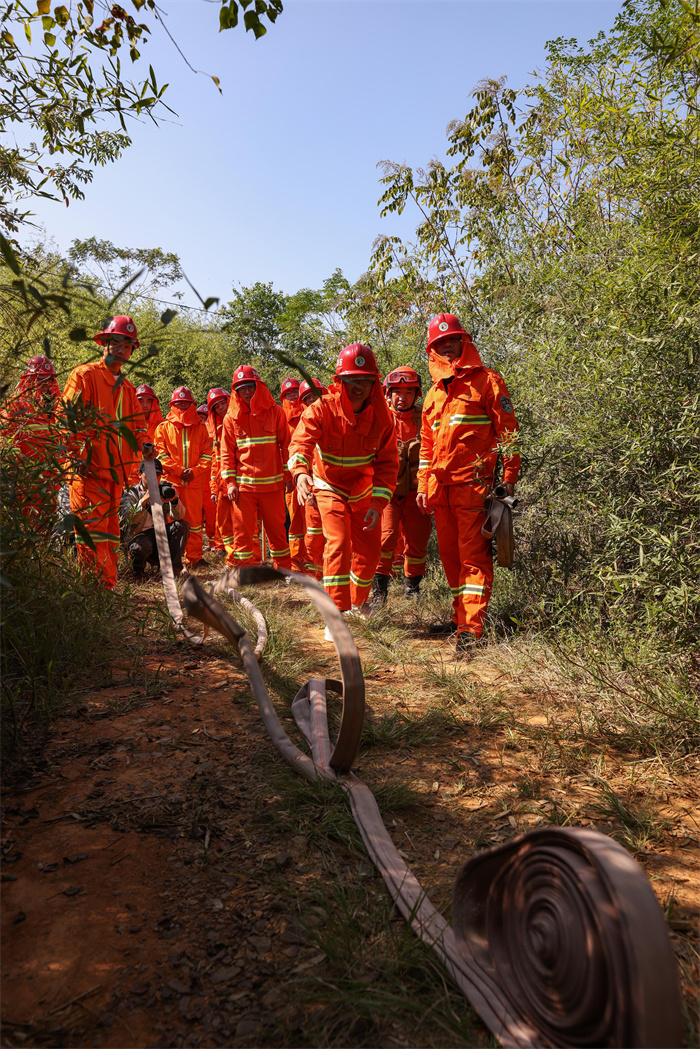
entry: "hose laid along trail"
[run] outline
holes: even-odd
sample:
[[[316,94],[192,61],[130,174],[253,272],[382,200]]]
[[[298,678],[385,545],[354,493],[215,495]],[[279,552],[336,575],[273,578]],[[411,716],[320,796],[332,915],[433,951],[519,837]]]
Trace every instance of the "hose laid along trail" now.
[[[596,831],[579,828],[538,829],[480,853],[464,864],[454,884],[452,927],[435,908],[391,840],[371,791],[351,771],[361,741],[365,703],[365,686],[359,654],[344,619],[326,592],[309,576],[260,566],[226,572],[208,593],[192,575],[181,586],[187,613],[222,634],[239,652],[267,731],[281,756],[306,777],[333,781],[346,792],[362,838],[396,905],[417,935],[437,952],[454,981],[503,1047],[550,1046],[673,1047],[681,1044],[683,1027],[675,960],[665,919],[644,871],[618,843]],[[286,734],[267,691],[259,664],[266,636],[265,620],[255,607],[238,593],[239,586],[290,578],[303,587],[330,629],[340,662],[340,680],[313,678],[300,689],[292,704],[292,713],[311,751],[304,754]],[[216,600],[214,592],[230,591],[254,616],[259,634],[255,650],[244,628]],[[156,532],[161,566],[169,566],[175,603],[165,581],[169,612],[177,605],[177,626],[190,640],[194,636],[183,630],[164,525]],[[342,715],[336,743],[330,741],[326,712],[327,690],[342,695]]]

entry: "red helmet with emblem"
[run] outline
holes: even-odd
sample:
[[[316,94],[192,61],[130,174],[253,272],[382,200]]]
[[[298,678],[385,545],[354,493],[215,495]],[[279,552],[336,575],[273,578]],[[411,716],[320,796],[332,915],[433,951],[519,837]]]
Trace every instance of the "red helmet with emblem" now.
[[[202,419],[206,421],[208,414],[208,409],[207,404],[202,404],[197,407],[197,413]]]
[[[299,380],[293,377],[287,377],[282,381],[280,393],[282,397],[291,390],[299,390],[301,385]]]
[[[220,401],[224,400],[228,402],[230,395],[222,388],[211,388],[208,393],[207,398],[207,409],[210,411],[214,405]]]
[[[190,389],[185,386],[180,386],[174,390],[169,401],[171,406],[184,406],[195,403],[193,395]]]
[[[388,391],[393,387],[407,389],[421,389],[422,387],[420,376],[415,370],[407,366],[402,366],[391,371],[386,377],[383,384]]]
[[[232,389],[235,390],[240,386],[253,383],[261,379],[256,369],[248,365],[241,365],[234,370],[233,376]]]
[[[299,390],[299,396],[301,400],[311,392],[312,392],[312,386],[305,380],[300,383]],[[329,393],[328,392],[327,388],[321,383],[319,379],[315,378],[313,380],[313,386],[320,391],[321,395]]]
[[[55,377],[56,373],[54,365],[49,358],[43,355],[38,355],[33,357],[29,360],[25,369],[25,374],[30,375],[34,375],[41,378],[48,377]]]
[[[149,397],[158,400],[158,398],[154,390],[151,386],[146,384],[142,384],[135,390],[137,398],[145,397]]]
[[[95,342],[103,346],[110,337],[116,336],[124,341],[128,340],[134,342],[134,348],[138,348],[140,344],[138,338],[137,328],[132,318],[127,315],[116,315],[103,330],[93,336]]]
[[[438,353],[437,345],[441,340],[457,336],[462,338],[462,342],[470,337],[465,331],[460,321],[455,315],[440,313],[429,322],[428,329],[428,340],[426,349],[428,353],[431,348],[435,348]]]
[[[335,373],[339,378],[357,376],[362,376],[378,378],[379,374],[377,363],[373,352],[369,347],[359,343],[354,343],[344,348],[338,356]]]

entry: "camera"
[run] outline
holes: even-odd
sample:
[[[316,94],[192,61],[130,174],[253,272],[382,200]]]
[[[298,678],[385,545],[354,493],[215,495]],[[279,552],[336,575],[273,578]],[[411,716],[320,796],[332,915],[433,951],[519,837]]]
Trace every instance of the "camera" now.
[[[172,485],[165,483],[159,483],[159,489],[162,502],[170,502],[177,501],[177,494],[175,489]]]

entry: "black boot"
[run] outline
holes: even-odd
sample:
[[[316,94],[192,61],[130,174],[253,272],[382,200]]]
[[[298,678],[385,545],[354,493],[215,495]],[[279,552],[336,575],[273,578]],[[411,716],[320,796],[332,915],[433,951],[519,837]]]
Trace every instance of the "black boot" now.
[[[435,623],[428,628],[428,633],[433,636],[442,635],[447,635],[455,633],[457,629],[457,624],[451,620],[450,621],[439,623]]]
[[[388,588],[390,577],[379,573],[374,575],[373,586],[373,598],[371,604],[371,609],[374,612],[382,608],[386,603],[388,595]]]
[[[472,632],[464,631],[457,636],[455,655],[456,659],[471,658],[476,655],[478,650],[486,646],[486,639],[483,637],[477,638]]]
[[[420,576],[408,577],[405,578],[405,587],[404,594],[407,599],[418,599],[420,592],[420,583],[423,576],[419,575]]]

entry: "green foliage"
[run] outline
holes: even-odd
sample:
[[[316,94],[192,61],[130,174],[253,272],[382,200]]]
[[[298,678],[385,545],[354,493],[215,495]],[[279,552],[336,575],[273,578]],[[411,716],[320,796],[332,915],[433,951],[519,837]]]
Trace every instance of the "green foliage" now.
[[[445,288],[435,302],[449,304],[476,333],[485,362],[502,371],[512,389],[521,425],[525,458],[521,493],[526,507],[519,521],[520,557],[518,569],[523,595],[539,595],[546,620],[581,607],[596,607],[602,624],[614,617],[634,617],[642,630],[657,630],[686,641],[696,637],[700,623],[700,440],[697,360],[700,317],[697,277],[700,246],[696,193],[700,181],[697,49],[686,48],[676,62],[657,40],[697,40],[696,14],[682,6],[628,2],[608,38],[602,34],[584,50],[573,41],[558,40],[549,45],[549,65],[539,80],[519,94],[494,79],[477,85],[473,110],[447,129],[452,168],[436,161],[424,172],[397,165],[385,165],[383,213],[417,205],[421,215],[414,246],[393,245],[384,258],[375,257],[373,271],[402,275],[401,259],[409,258],[416,274]]]
[[[146,77],[134,83],[124,72],[122,62],[136,63],[153,27],[136,19],[118,4],[97,6],[90,0],[66,6],[53,4],[50,0],[37,0],[35,11],[20,0],[4,0],[0,5],[0,131],[6,136],[12,124],[23,125],[22,146],[13,141],[0,146],[0,222],[8,232],[16,232],[30,215],[16,207],[16,202],[37,195],[65,201],[84,198],[83,186],[92,180],[94,167],[115,161],[130,144],[128,120],[148,116],[155,122],[159,107],[171,112],[162,99],[168,85],[160,85],[152,65]],[[236,26],[238,5],[244,10],[244,27],[258,38],[266,33],[264,18],[273,24],[282,10],[281,0],[247,0],[245,0],[231,0],[220,8],[220,30]],[[138,18],[148,14],[169,35],[154,0],[130,0]],[[219,77],[211,77],[220,91]]]

